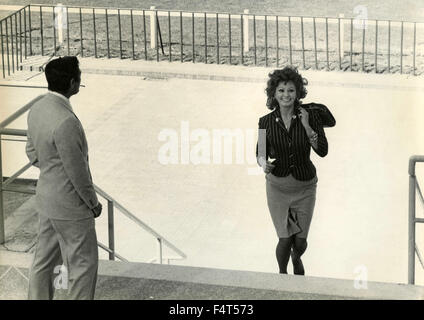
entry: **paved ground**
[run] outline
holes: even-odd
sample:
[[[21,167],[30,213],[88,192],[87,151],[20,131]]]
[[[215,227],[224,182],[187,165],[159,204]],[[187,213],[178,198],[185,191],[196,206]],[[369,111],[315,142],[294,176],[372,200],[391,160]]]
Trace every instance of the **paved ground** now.
[[[184,121],[188,121],[190,133],[194,135],[199,127],[210,139],[214,129],[240,129],[244,132],[255,131],[258,117],[266,113],[264,88],[266,75],[271,69],[139,62],[94,60],[87,59],[82,62],[83,71],[104,71],[105,75],[84,73],[82,93],[70,99],[86,130],[90,148],[90,159],[94,178],[97,184],[140,218],[162,234],[187,254],[188,259],[173,264],[266,272],[277,272],[277,266],[274,256],[276,236],[267,210],[263,175],[249,175],[249,169],[255,167],[252,160],[254,145],[245,144],[246,159],[240,164],[200,164],[182,164],[162,165],[157,156],[166,142],[158,139],[165,129],[172,129],[179,141],[184,132]],[[354,279],[366,267],[368,280],[406,283],[407,257],[408,157],[414,154],[424,154],[424,134],[419,122],[423,117],[423,79],[401,76],[332,73],[308,71],[303,73],[311,82],[306,102],[315,101],[328,105],[338,121],[337,127],[326,130],[330,145],[329,155],[323,159],[313,156],[319,175],[318,199],[304,261],[308,275],[332,278]],[[133,261],[147,261],[155,256],[155,239],[146,235],[119,213],[116,218],[117,248],[119,253]],[[0,87],[3,102],[0,111],[0,119],[45,90]],[[3,142],[5,174],[24,164],[23,145],[17,149],[9,142]],[[216,81],[166,78],[173,70],[175,74],[214,74]],[[97,223],[100,241],[106,242],[106,214]],[[163,74],[153,79],[144,75],[161,68]],[[43,84],[43,77],[32,78],[31,84]],[[25,128],[25,116],[13,126]],[[417,284],[424,279],[417,264]],[[33,177],[38,173],[33,171],[26,176]],[[424,177],[422,170],[417,170],[418,176]],[[191,148],[197,145],[192,136]],[[119,72],[123,75],[106,75]]]

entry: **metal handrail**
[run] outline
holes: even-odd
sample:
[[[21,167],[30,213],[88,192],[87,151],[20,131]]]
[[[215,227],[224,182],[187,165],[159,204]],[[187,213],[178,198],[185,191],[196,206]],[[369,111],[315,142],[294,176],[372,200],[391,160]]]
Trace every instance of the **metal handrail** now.
[[[14,130],[12,129],[5,129],[5,127],[18,118],[23,114],[29,110],[32,106],[35,103],[39,100],[45,96],[43,95],[39,95],[41,96],[36,97],[26,104],[21,108],[11,115],[6,119],[4,121],[0,122],[0,134],[19,135],[21,134],[12,134],[7,132],[6,130]],[[26,130],[25,132],[25,137],[26,135]],[[13,129],[16,130],[20,130],[18,129]]]
[[[25,6],[24,6],[20,9],[14,12],[7,16],[2,18],[1,20],[0,18],[0,22],[4,21],[4,20],[8,19],[17,14],[20,12],[21,12],[27,8],[31,7],[29,6],[31,5],[27,5]]]
[[[409,176],[409,203],[408,240],[408,284],[415,284],[415,254],[417,254],[422,264],[422,260],[417,245],[415,241],[416,237],[416,223],[424,223],[424,218],[416,218],[416,194],[418,190],[418,192],[422,201],[424,202],[423,196],[416,177],[415,172],[416,162],[424,162],[424,155],[415,155],[410,157],[409,162],[408,172]]]
[[[117,258],[123,261],[128,261],[115,251],[114,228],[114,209],[115,207],[131,220],[155,237],[158,241],[158,258],[150,261],[158,260],[162,264],[164,259],[163,252],[163,245],[167,246],[178,254],[180,257],[165,257],[168,261],[187,258],[186,254],[175,246],[169,241],[129,211],[112,197],[96,185],[94,186],[96,193],[103,197],[108,203],[108,228],[109,248],[98,241],[98,246],[108,252],[110,261]],[[23,173],[32,166],[31,163],[25,165],[5,181],[3,181],[1,149],[1,141],[0,144],[0,244],[5,242],[3,205],[3,191],[8,191],[35,194],[35,190],[22,188],[12,187],[11,183]],[[1,135],[23,136],[27,136],[27,130],[21,129],[16,129],[4,128],[30,109],[32,105],[45,95],[41,95],[32,100],[6,119],[0,123],[0,142],[1,140]]]
[[[183,259],[187,257],[184,252],[183,252],[161,235],[152,228],[142,221],[140,219],[130,212],[113,198],[100,188],[96,185],[94,185],[95,191],[105,199],[108,203],[112,202],[114,207],[121,211],[123,214],[152,235],[157,239],[160,247],[160,252],[162,249],[162,245],[164,244],[174,251]],[[159,253],[159,259],[162,260],[163,255]]]

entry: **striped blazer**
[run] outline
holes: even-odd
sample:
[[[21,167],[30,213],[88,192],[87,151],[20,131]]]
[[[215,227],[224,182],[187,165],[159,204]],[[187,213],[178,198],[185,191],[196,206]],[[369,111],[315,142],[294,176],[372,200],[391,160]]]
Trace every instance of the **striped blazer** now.
[[[267,159],[272,158],[276,159],[272,162],[275,166],[271,174],[280,177],[284,177],[290,174],[298,180],[306,181],[316,177],[316,169],[310,158],[311,145],[305,130],[298,115],[299,113],[297,106],[288,132],[285,127],[280,114],[279,108],[264,116],[259,119],[259,129],[265,129],[265,135],[259,134],[259,139],[256,151],[256,156],[262,156]],[[311,127],[318,135],[317,149],[313,148],[316,153],[321,157],[325,157],[328,152],[328,144],[323,127],[322,121],[317,111],[311,108],[311,104],[305,104],[301,106],[306,109],[309,114],[309,122]]]

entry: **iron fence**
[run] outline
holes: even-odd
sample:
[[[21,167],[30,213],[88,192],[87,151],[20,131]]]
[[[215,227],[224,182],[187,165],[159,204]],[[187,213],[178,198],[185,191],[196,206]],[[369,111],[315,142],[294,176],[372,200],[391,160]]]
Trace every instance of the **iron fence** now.
[[[3,78],[20,69],[23,59],[30,55],[74,55],[112,58],[211,63],[278,67],[289,64],[305,69],[357,71],[384,73],[397,73],[422,74],[424,67],[423,51],[424,35],[424,23],[418,22],[379,20],[360,20],[342,17],[276,16],[250,14],[246,11],[239,14],[208,12],[194,12],[148,9],[59,6],[43,5],[28,5],[0,21]]]

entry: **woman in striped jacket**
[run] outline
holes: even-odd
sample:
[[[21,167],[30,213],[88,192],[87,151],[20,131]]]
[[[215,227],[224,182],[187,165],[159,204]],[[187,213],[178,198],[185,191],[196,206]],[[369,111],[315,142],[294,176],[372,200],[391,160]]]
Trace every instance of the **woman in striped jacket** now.
[[[266,91],[268,99],[267,107],[273,111],[259,119],[259,139],[256,153],[258,162],[266,174],[266,187],[267,201],[272,220],[279,238],[276,250],[276,254],[280,273],[287,273],[287,265],[291,255],[294,273],[301,276],[305,273],[301,258],[307,247],[307,237],[315,205],[317,181],[316,169],[310,159],[311,147],[320,157],[325,157],[328,152],[328,144],[323,127],[330,127],[335,125],[335,121],[329,110],[323,105],[314,103],[306,104],[301,104],[300,100],[306,96],[307,92],[306,88],[307,80],[300,75],[295,67],[287,67],[270,73]]]

